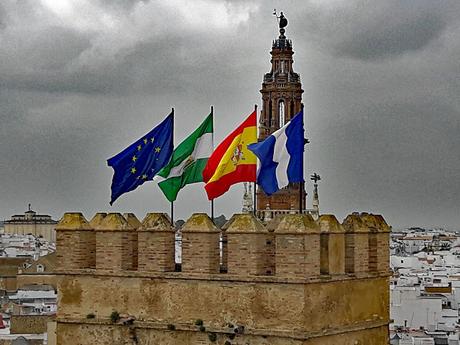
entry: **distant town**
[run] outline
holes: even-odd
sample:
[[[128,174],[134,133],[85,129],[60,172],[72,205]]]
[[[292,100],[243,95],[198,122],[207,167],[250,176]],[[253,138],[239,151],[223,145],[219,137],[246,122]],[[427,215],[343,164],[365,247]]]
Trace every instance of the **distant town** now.
[[[390,281],[390,316],[393,322],[390,326],[390,343],[396,345],[422,344],[431,345],[443,344],[456,345],[460,343],[459,338],[460,320],[459,316],[460,296],[460,238],[458,232],[448,231],[439,228],[427,229],[415,227],[391,232],[391,249],[390,264],[393,271],[393,276]]]
[[[52,344],[48,337],[49,331],[54,336],[54,320],[57,308],[57,279],[54,273],[56,262],[55,227],[57,222],[47,215],[38,214],[29,207],[24,214],[14,215],[0,224],[0,294],[1,298],[0,321],[0,344]]]

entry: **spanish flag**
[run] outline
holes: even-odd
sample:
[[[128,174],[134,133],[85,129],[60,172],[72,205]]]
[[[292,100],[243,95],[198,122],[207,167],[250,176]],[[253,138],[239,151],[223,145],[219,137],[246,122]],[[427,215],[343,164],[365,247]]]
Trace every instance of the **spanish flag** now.
[[[203,171],[203,179],[206,184],[205,187],[209,200],[216,198],[228,191],[231,185],[240,182],[256,182],[256,177],[257,161],[255,155],[246,146],[257,142],[256,111],[254,111],[240,126],[229,135],[219,144],[210,157]]]

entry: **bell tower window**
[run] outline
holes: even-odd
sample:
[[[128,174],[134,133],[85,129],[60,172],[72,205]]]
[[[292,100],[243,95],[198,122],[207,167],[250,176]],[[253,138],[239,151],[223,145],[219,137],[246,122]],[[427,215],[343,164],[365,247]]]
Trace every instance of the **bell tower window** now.
[[[281,127],[285,125],[285,105],[284,100],[280,100],[279,103],[278,109],[279,119],[279,127]]]
[[[268,117],[268,125],[269,127],[273,126],[272,119],[273,118],[272,115],[273,110],[272,107],[272,101],[270,98],[269,102]]]

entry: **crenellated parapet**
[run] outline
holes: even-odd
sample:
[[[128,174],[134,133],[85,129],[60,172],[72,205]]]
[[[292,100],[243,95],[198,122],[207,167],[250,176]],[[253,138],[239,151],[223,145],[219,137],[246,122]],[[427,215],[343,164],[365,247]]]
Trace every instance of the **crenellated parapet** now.
[[[323,275],[327,276],[379,272],[387,273],[389,269],[389,236],[390,228],[382,216],[365,213],[348,215],[341,224],[334,215],[321,215],[316,221],[308,214],[287,214],[276,217],[266,225],[251,214],[236,214],[224,225],[223,229],[218,229],[206,214],[193,214],[182,227],[182,273],[227,275],[232,276],[259,276],[293,278],[313,278]],[[175,263],[175,232],[171,225],[168,215],[161,213],[148,213],[141,223],[133,213],[96,213],[89,223],[81,213],[66,213],[57,226],[57,250],[61,270],[95,269],[112,271],[173,272],[177,271]]]
[[[163,213],[148,213],[141,222],[132,214],[98,213],[88,222],[81,213],[66,213],[56,228],[59,271],[58,344],[110,344],[131,337],[134,328],[139,344],[280,344],[310,345],[339,343],[377,345],[388,343],[389,303],[388,284],[389,274],[389,227],[382,216],[365,213],[349,215],[340,223],[334,215],[322,215],[316,220],[307,214],[280,214],[265,225],[251,214],[235,214],[220,230],[206,214],[193,214],[181,228],[181,262],[176,264],[177,237],[169,217]],[[130,318],[130,326],[125,329],[123,323],[109,319],[114,311]],[[73,342],[75,337],[80,337],[79,342]],[[236,332],[238,338],[229,337]]]

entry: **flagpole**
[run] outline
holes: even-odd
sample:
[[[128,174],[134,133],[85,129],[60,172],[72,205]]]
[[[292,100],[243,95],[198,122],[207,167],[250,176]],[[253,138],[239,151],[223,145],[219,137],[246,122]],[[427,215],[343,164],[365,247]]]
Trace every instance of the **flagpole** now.
[[[171,203],[170,215],[171,221],[171,225],[174,229],[174,203],[172,200]],[[172,131],[172,135],[173,147],[174,149],[174,108],[172,108],[173,122]]]
[[[299,214],[302,214],[303,212],[303,201],[304,195],[303,195],[305,183],[303,177],[301,183],[300,181],[299,192]],[[303,147],[302,166],[302,178],[304,175],[304,168],[305,166],[304,162],[305,158],[305,144]],[[302,103],[301,102],[302,120],[302,128],[304,128],[304,113],[303,115],[304,104]],[[304,133],[303,136],[305,135]]]
[[[211,218],[213,222],[214,220],[214,199],[211,199]]]
[[[213,129],[212,134],[212,147],[214,151],[214,121],[213,106],[211,106],[211,109],[212,123],[213,121],[212,125]],[[214,223],[214,199],[211,199],[211,219]]]
[[[256,185],[256,181],[254,181],[253,184],[253,212],[254,216],[257,216],[257,200]],[[254,110],[256,114],[256,125],[257,123],[257,104],[254,105]],[[257,170],[257,165],[256,168]]]

